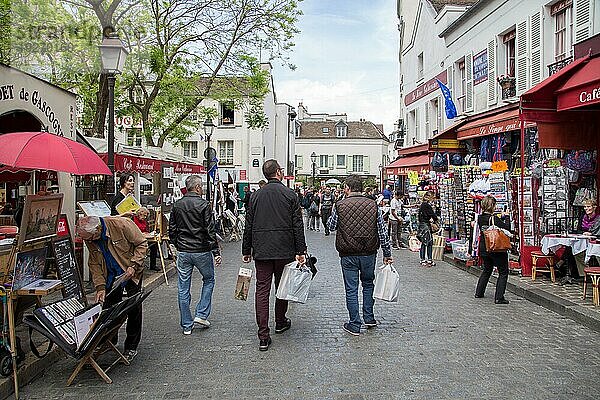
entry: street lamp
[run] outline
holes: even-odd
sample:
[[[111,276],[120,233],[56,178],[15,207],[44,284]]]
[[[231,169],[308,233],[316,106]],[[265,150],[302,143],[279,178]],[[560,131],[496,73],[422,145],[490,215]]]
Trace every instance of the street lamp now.
[[[312,185],[314,188],[315,184],[316,166],[317,154],[313,151],[310,157],[312,162]]]
[[[116,74],[121,74],[124,68],[125,62],[128,52],[123,43],[114,32],[103,38],[101,45],[99,45],[102,67],[102,73],[107,76],[109,100],[108,101],[108,109],[109,113],[108,118],[108,166],[113,174],[108,181],[108,191],[107,195],[114,195],[115,188],[114,179],[114,93]]]
[[[209,172],[211,168],[211,164],[216,156],[216,152],[210,146],[210,140],[215,126],[211,118],[206,118],[203,124],[203,128],[207,144],[206,149],[204,154],[207,161],[207,175],[206,198],[210,204],[210,177]]]

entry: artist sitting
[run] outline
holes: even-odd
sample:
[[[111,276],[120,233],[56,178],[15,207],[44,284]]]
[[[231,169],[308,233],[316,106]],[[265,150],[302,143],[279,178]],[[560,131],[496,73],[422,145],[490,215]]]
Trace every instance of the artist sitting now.
[[[147,253],[148,245],[145,237],[130,219],[121,217],[103,217],[87,216],[80,219],[77,224],[77,233],[85,243],[90,252],[88,264],[96,292],[96,301],[103,304],[105,309],[121,301],[125,290],[128,297],[140,291],[142,287],[143,263]],[[142,308],[141,304],[129,312],[127,318],[126,337],[124,345],[124,355],[130,362],[137,354],[137,348],[141,338],[142,322]],[[124,281],[113,288],[113,283],[123,275]],[[113,341],[117,343],[117,336]]]
[[[135,213],[133,218],[133,222],[137,225],[140,230],[145,237],[154,236],[149,232],[149,228],[147,219],[149,215],[149,210],[145,207],[140,207]],[[150,254],[150,270],[155,271],[161,271],[161,269],[156,267],[156,261],[157,257],[158,245],[155,241],[149,244]]]

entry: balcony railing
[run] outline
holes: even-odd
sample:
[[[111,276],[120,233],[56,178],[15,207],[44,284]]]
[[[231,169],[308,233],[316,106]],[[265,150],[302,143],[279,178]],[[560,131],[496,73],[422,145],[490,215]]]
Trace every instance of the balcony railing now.
[[[550,76],[556,73],[567,65],[571,63],[573,61],[573,57],[572,56],[548,65],[549,75]]]

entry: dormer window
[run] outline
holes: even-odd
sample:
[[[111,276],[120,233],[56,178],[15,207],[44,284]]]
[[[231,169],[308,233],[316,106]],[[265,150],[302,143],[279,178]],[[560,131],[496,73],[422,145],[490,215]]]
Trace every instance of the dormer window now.
[[[328,134],[329,132],[329,128],[327,127],[323,127],[322,129],[322,133],[324,134]]]
[[[347,137],[347,125],[342,121],[341,121],[337,124],[336,125],[336,137]]]

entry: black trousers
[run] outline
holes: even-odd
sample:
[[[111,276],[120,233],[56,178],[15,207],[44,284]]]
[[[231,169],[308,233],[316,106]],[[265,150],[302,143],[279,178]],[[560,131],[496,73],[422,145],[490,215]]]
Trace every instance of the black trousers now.
[[[493,271],[495,265],[498,269],[499,276],[496,285],[495,300],[500,300],[504,299],[505,292],[507,284],[509,270],[508,267],[508,257],[507,252],[497,252],[495,253],[487,253],[487,255],[482,255],[483,263],[483,271],[480,276],[477,285],[475,295],[478,296],[483,296],[485,292],[488,282]]]
[[[322,221],[326,235],[327,234],[331,233],[330,232],[327,222],[332,213],[332,209],[330,208],[323,207],[321,210],[321,215]]]
[[[124,344],[124,351],[132,350],[136,350],[141,339],[142,323],[142,304],[132,309],[127,315],[126,336]],[[122,301],[125,291],[127,297],[129,297],[140,291],[142,286],[142,280],[140,280],[139,284],[135,284],[132,280],[126,282],[125,287],[116,288],[113,292],[106,296],[104,304],[104,308],[108,308]],[[118,340],[118,335],[115,336],[112,342],[116,344]],[[107,290],[107,294],[111,291]]]
[[[150,269],[152,270],[161,270],[161,266],[157,269],[156,264],[158,252],[158,243],[153,243],[149,245],[150,255]]]

